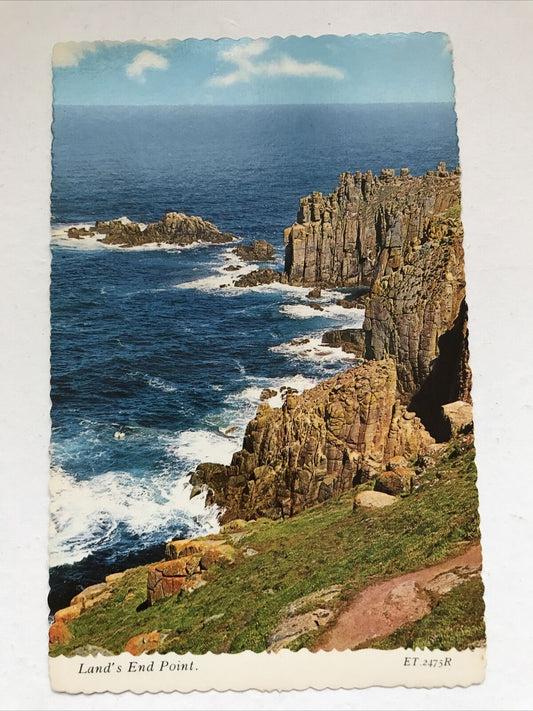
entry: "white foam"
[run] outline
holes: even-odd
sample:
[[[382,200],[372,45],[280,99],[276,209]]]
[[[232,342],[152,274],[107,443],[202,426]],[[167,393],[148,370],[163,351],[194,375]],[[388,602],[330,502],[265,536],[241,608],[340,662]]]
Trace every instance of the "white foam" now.
[[[304,319],[320,317],[329,319],[349,322],[353,328],[357,328],[361,327],[364,319],[364,310],[360,309],[347,309],[335,303],[326,303],[320,303],[322,310],[315,309],[309,303],[287,304],[281,305],[279,311],[292,318],[297,319]]]
[[[81,560],[93,551],[112,543],[119,524],[124,524],[140,536],[151,537],[167,530],[166,535],[172,537],[176,521],[180,520],[190,528],[192,536],[218,530],[217,515],[218,510],[216,506],[205,507],[205,492],[190,499],[191,486],[185,476],[175,480],[167,473],[155,478],[147,479],[137,478],[126,472],[107,472],[84,481],[78,481],[60,467],[53,467],[50,478],[50,536],[49,561],[51,566],[71,563]]]
[[[313,387],[318,383],[318,379],[315,379],[298,374],[292,377],[267,379],[265,378],[250,378],[252,384],[239,393],[228,396],[227,402],[235,404],[246,403],[252,407],[244,409],[246,424],[250,418],[250,408],[254,416],[258,405],[261,401],[261,392],[266,388],[272,389],[277,391],[277,395],[264,401],[268,403],[271,407],[282,407],[283,401],[281,387],[295,389],[299,393]]]
[[[297,360],[312,361],[319,363],[327,363],[329,364],[347,362],[354,362],[358,360],[354,354],[346,353],[339,347],[330,346],[322,343],[322,335],[311,334],[297,339],[291,342],[278,345],[270,348],[272,352],[280,353]]]
[[[152,251],[156,250],[181,252],[185,250],[202,248],[210,245],[211,243],[198,241],[185,245],[170,244],[163,242],[158,243],[154,242],[129,247],[115,244],[108,244],[101,241],[106,235],[103,233],[92,233],[88,235],[83,235],[78,238],[70,238],[67,231],[72,227],[80,229],[84,228],[87,230],[95,226],[88,223],[70,223],[72,224],[56,225],[51,228],[51,243],[56,246],[65,247],[82,250],[89,250]],[[128,217],[122,217],[117,219],[124,224],[132,224]],[[138,223],[142,232],[146,228],[146,224],[142,223]]]
[[[169,383],[163,380],[162,378],[145,376],[150,387],[161,390],[165,392],[176,392],[177,388]]]
[[[174,443],[169,445],[170,451],[176,456],[183,460],[190,471],[200,463],[211,462],[230,465],[233,453],[241,448],[241,440],[236,441],[221,434],[206,430],[187,430],[179,434]]]

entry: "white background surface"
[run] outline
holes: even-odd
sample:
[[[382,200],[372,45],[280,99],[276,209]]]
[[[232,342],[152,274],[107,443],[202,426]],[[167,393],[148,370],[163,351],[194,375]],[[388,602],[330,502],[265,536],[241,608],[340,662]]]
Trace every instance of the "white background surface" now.
[[[530,453],[533,349],[530,312],[533,244],[529,216],[532,187],[532,101],[531,97],[533,5],[527,2],[51,2],[0,3],[0,240],[1,329],[0,494],[1,586],[0,707],[8,709],[324,709],[531,709],[531,565],[532,457]],[[454,49],[460,159],[463,171],[463,210],[477,445],[487,608],[488,655],[487,680],[483,685],[466,689],[442,690],[380,689],[270,694],[260,692],[146,696],[120,695],[66,696],[50,692],[47,671],[47,463],[49,394],[49,255],[48,244],[50,161],[51,82],[50,55],[53,42],[72,40],[261,36],[430,30],[449,32]]]

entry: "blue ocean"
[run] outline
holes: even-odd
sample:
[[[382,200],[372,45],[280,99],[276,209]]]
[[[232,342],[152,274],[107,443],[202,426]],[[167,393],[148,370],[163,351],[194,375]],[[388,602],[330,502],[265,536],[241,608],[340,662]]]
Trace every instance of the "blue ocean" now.
[[[310,308],[307,289],[278,285],[242,289],[231,285],[235,275],[258,267],[243,264],[227,244],[168,249],[105,247],[92,238],[68,240],[67,227],[122,217],[148,224],[172,210],[200,216],[247,242],[263,237],[276,246],[276,269],[284,269],[283,229],[295,221],[300,198],[315,190],[331,193],[341,172],[407,167],[418,176],[443,160],[454,168],[458,163],[455,110],[448,104],[221,107],[55,107],[53,130],[51,326],[51,449],[50,610],[63,606],[83,587],[102,580],[107,573],[162,557],[165,541],[217,530],[216,509],[205,507],[205,494],[191,498],[187,475],[202,461],[228,462],[241,445],[246,423],[254,416],[263,388],[294,387],[300,391],[351,365],[350,356],[321,344],[321,334],[327,329],[362,325],[363,312],[338,306],[339,292],[323,292],[320,312]],[[270,404],[281,404],[279,394]]]

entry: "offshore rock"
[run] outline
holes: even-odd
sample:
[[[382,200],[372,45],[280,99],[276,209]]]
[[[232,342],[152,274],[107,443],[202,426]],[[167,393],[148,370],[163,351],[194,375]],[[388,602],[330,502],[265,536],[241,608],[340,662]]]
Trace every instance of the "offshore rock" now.
[[[253,261],[264,262],[273,260],[275,256],[275,250],[274,246],[264,239],[260,239],[252,242],[251,245],[239,245],[233,249],[233,252],[242,259],[246,261]]]
[[[433,441],[417,417],[404,418],[405,408],[398,400],[396,393],[396,369],[392,359],[368,362],[338,375],[299,395],[288,393],[282,408],[272,408],[266,403],[260,404],[256,416],[247,426],[242,450],[234,454],[230,466],[209,463],[199,465],[191,480],[192,485],[205,485],[209,488],[208,503],[215,503],[226,509],[220,518],[222,523],[238,518],[249,519],[264,516],[271,518],[289,517],[309,507],[339,495],[383,469],[385,463],[398,454],[410,456],[425,450]]]
[[[323,334],[322,341],[323,344],[335,347],[339,347],[345,352],[354,354],[358,358],[364,359],[366,352],[366,332],[362,329],[338,329],[340,330],[330,331]]]
[[[282,280],[282,274],[269,268],[268,268],[266,269],[260,269],[238,277],[234,284],[235,287],[252,287],[262,285],[266,285],[279,282]]]
[[[448,173],[440,163],[438,172],[415,178],[404,171],[397,177],[392,170],[384,170],[378,178],[370,173],[342,173],[335,192],[325,197],[318,191],[301,199],[297,221],[284,231],[286,250],[285,266],[286,280],[293,285],[330,287],[371,285],[375,279],[393,272],[411,260],[414,251],[429,238],[425,231],[427,221],[460,202],[459,172]]]
[[[151,243],[177,245],[188,245],[198,242],[223,243],[230,242],[236,239],[235,235],[222,232],[213,224],[197,216],[188,216],[183,213],[169,212],[158,222],[152,223],[145,226],[123,218],[106,222],[100,221],[96,222],[95,227],[90,229],[94,233],[104,235],[100,242],[125,247],[140,246]],[[69,232],[69,236],[75,237],[75,235]]]

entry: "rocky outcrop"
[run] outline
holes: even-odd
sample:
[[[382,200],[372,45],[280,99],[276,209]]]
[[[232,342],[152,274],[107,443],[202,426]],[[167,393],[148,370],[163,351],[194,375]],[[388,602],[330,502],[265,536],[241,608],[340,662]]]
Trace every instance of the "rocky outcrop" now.
[[[391,273],[410,261],[416,249],[428,239],[426,228],[428,220],[458,204],[460,199],[459,170],[449,173],[442,162],[435,172],[431,171],[421,177],[413,177],[404,168],[397,177],[392,170],[382,170],[380,176],[373,176],[371,172],[344,173],[340,176],[338,186],[332,194],[325,196],[318,192],[301,199],[296,223],[285,230],[286,257],[285,272],[288,283],[295,285],[331,287],[371,285],[377,278]]]
[[[199,466],[192,478],[193,485],[206,485],[209,489],[208,501],[216,503],[225,509],[221,517],[222,522],[238,517],[248,519],[263,516],[276,518],[292,516],[304,509],[338,495],[378,473],[391,458],[399,454],[408,456],[425,450],[433,441],[414,414],[407,412],[397,399],[396,367],[391,359],[366,363],[336,376],[299,395],[288,393],[282,408],[272,408],[266,403],[260,404],[256,416],[247,427],[242,450],[234,454],[231,465],[205,464]]]
[[[235,454],[230,465],[201,464],[192,478],[193,485],[209,487],[208,501],[223,507],[222,521],[263,516],[275,518],[292,516],[306,508],[336,496],[362,482],[374,479],[377,492],[394,496],[411,492],[414,473],[405,462],[390,464],[397,457],[423,456],[434,440],[445,441],[455,429],[458,415],[450,411],[453,423],[443,406],[453,402],[470,400],[471,377],[468,362],[467,320],[462,243],[463,233],[459,215],[459,171],[449,174],[441,163],[436,171],[416,179],[406,172],[382,171],[381,177],[342,174],[337,190],[325,199],[319,192],[301,201],[298,222],[286,231],[287,256],[284,280],[297,285],[350,287],[354,290],[347,302],[365,306],[364,328],[335,331],[324,334],[323,343],[338,346],[362,360],[362,364],[299,395],[287,394],[281,410],[262,403],[245,433],[243,449]]]
[[[237,238],[234,234],[222,232],[213,224],[197,216],[191,216],[176,212],[168,212],[161,221],[145,225],[133,222],[126,218],[122,218],[109,221],[98,221],[90,230],[74,228],[69,229],[68,236],[77,239],[88,234],[104,235],[100,240],[104,244],[116,245],[123,247],[133,247],[153,243],[185,246],[198,242],[223,243],[230,242]]]
[[[149,569],[147,583],[147,598],[149,606],[166,597],[183,592],[190,592],[206,584],[203,575],[213,564],[228,564],[234,561],[235,551],[230,545],[216,538],[200,538],[175,541],[167,544],[165,554],[166,560],[156,564]]]
[[[282,279],[281,273],[268,268],[266,269],[260,269],[243,275],[237,278],[234,284],[235,287],[251,287],[280,282]]]
[[[264,239],[260,239],[252,242],[251,245],[245,245],[241,244],[234,248],[234,253],[242,259],[246,261],[253,261],[264,262],[273,260],[275,255],[275,250],[274,246]]]

